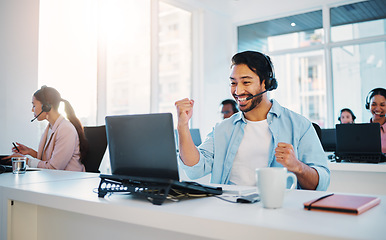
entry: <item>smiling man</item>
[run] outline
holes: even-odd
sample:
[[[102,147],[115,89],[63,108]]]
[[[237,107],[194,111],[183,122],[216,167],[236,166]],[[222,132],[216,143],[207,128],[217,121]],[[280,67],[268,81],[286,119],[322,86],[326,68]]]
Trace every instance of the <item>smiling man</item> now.
[[[275,78],[274,69],[269,57],[259,52],[247,51],[236,54],[232,59],[230,79],[231,93],[238,104],[240,112],[239,112],[217,124],[201,145],[196,148],[190,135],[188,123],[192,116],[194,101],[186,98],[176,102],[178,118],[178,128],[180,156],[185,170],[188,176],[193,179],[199,178],[211,173],[211,182],[222,184],[256,185],[255,169],[263,167],[285,167],[296,175],[298,179],[298,188],[315,190],[326,190],[329,185],[330,177],[330,172],[327,166],[327,159],[314,128],[309,120],[281,106],[274,100],[268,99],[267,92],[277,88],[277,83]]]

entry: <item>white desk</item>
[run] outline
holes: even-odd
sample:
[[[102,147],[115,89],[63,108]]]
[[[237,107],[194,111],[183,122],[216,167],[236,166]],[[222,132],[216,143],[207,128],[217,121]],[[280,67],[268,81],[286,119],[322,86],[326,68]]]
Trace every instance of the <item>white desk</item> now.
[[[339,163],[333,162],[328,163],[331,172],[330,185],[328,191],[335,192],[333,191],[341,192],[354,193],[367,194],[386,195],[386,163],[371,164],[369,163],[349,163],[343,162]]]
[[[10,173],[6,173],[0,174],[0,235],[0,239],[6,239],[7,227],[6,229],[7,221],[7,216],[4,211],[8,208],[8,199],[5,197],[4,188],[12,188],[16,186],[27,185],[39,183],[51,183],[55,186],[55,182],[66,181],[73,179],[98,178],[100,174],[90,173],[73,172],[65,171],[60,171],[40,169],[37,169],[32,171],[28,171],[24,174],[17,175]]]
[[[67,179],[58,180],[53,176],[45,182],[41,182],[8,186],[0,186],[1,215],[6,221],[2,223],[0,239],[35,239],[43,240],[48,239],[225,239],[325,239],[382,239],[386,234],[384,223],[386,219],[386,196],[381,196],[381,204],[360,216],[312,211],[307,211],[303,209],[302,203],[325,194],[325,192],[305,191],[294,191],[287,194],[284,203],[283,208],[274,210],[262,208],[261,203],[251,204],[238,204],[225,202],[215,197],[185,200],[178,202],[166,201],[162,206],[156,206],[141,198],[136,198],[126,195],[114,195],[101,198],[94,192],[100,182],[98,177],[88,177],[82,178],[80,173],[60,172],[62,178],[66,175]],[[0,175],[0,182],[11,177],[4,175]],[[23,226],[23,231],[17,231],[16,224]],[[28,172],[24,177],[29,178]]]
[[[24,174],[17,175],[10,173],[6,173],[0,174],[0,187],[3,186],[9,187],[14,186],[35,183],[40,183],[53,182],[73,179],[94,178],[98,178],[99,174],[94,173],[74,172],[65,171],[61,171],[42,169],[35,169],[32,171],[28,171]]]

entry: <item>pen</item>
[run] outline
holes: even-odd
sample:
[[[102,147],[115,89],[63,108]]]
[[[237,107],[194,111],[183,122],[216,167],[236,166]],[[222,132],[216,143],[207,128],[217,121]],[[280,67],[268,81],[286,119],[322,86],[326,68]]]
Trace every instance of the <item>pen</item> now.
[[[313,204],[321,200],[330,196],[334,195],[334,193],[332,193],[327,195],[326,195],[319,198],[315,200],[309,204],[307,210],[311,210],[311,204]]]
[[[15,143],[13,141],[12,143],[14,147],[15,147],[18,152],[20,152]]]

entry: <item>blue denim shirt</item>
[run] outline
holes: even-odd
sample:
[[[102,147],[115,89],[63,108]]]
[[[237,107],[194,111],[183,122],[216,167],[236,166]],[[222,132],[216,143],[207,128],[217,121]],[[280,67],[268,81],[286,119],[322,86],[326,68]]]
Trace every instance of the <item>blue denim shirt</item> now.
[[[272,106],[267,116],[267,121],[273,137],[273,143],[269,155],[268,167],[283,167],[276,160],[274,155],[276,146],[280,142],[288,143],[293,145],[295,154],[298,159],[307,165],[317,170],[319,177],[319,182],[316,190],[327,190],[330,182],[330,173],[327,163],[327,158],[312,124],[308,119],[288,109],[283,107],[275,100],[271,100]],[[238,112],[231,117],[222,121],[216,125],[211,133],[209,133],[205,140],[198,148],[200,155],[200,161],[195,165],[190,167],[183,164],[181,165],[189,178],[194,179],[200,178],[210,173],[212,174],[211,179],[211,183],[222,184],[229,184],[230,175],[234,159],[244,134],[244,130],[246,123],[242,112]]]

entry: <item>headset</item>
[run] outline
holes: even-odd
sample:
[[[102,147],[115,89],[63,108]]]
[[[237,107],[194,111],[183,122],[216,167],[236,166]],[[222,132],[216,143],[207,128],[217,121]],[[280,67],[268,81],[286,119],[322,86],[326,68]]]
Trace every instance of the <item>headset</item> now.
[[[267,91],[271,91],[277,88],[278,86],[277,79],[276,81],[274,69],[273,65],[268,56],[262,53],[258,52],[260,54],[266,59],[266,61],[270,67],[270,70],[268,74],[268,79],[265,80],[265,90],[257,94],[246,98],[246,100],[249,100],[261,95],[267,92]]]
[[[345,108],[340,111],[340,115],[344,112],[346,111],[347,112],[351,114],[353,121],[355,121],[356,117],[352,111],[352,110],[348,108]],[[338,121],[341,121],[341,117],[338,117]]]
[[[40,90],[42,93],[41,97],[42,97],[41,101],[42,105],[42,111],[35,117],[30,121],[32,122],[38,118],[43,112],[48,112],[50,111],[52,107],[50,103],[47,102],[46,94],[45,92],[47,88],[47,86],[45,85],[43,85]]]
[[[41,88],[42,94],[42,111],[44,112],[48,112],[50,111],[52,107],[50,103],[47,102],[46,93],[47,86],[45,85],[44,84]]]
[[[381,95],[385,97],[386,99],[386,89],[382,88],[376,88],[372,90],[368,93],[368,94],[366,98],[365,108],[369,110],[370,108],[370,102],[371,98],[375,96],[376,95]]]
[[[267,62],[270,67],[270,70],[268,76],[269,77],[265,82],[265,87],[267,91],[271,91],[275,89],[277,89],[278,85],[276,78],[275,79],[275,74],[274,67],[269,57],[266,55],[262,53],[260,54],[263,55]]]

